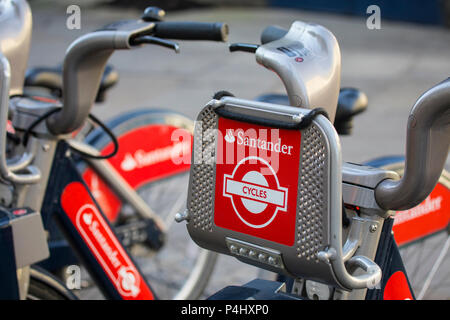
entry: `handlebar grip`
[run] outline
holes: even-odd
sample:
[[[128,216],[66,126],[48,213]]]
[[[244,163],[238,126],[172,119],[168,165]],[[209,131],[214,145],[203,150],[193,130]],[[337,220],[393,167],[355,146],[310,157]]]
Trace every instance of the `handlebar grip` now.
[[[162,38],[181,40],[200,40],[223,41],[227,41],[228,33],[229,29],[227,24],[223,23],[187,22],[165,22],[156,22],[153,35],[157,37]]]
[[[261,35],[261,44],[265,44],[279,39],[283,37],[287,34],[288,30],[278,26],[270,26],[266,28],[265,28]]]

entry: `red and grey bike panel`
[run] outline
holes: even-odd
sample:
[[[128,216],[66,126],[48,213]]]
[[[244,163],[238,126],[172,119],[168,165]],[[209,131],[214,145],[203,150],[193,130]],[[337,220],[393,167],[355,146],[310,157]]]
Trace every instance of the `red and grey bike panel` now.
[[[342,227],[329,217],[341,216],[339,209],[342,204],[339,186],[340,168],[334,155],[338,154],[335,131],[330,122],[317,109],[309,110],[263,103],[226,96],[205,106],[198,116],[194,134],[194,160],[191,167],[189,191],[187,205],[188,219],[187,228],[192,240],[206,249],[233,256],[246,263],[294,278],[314,279],[336,287],[343,286],[336,272],[329,264],[318,259],[318,253],[334,245],[333,231]]]
[[[422,238],[446,229],[449,225],[450,221],[450,188],[442,181],[440,181],[433,190],[431,194],[421,203],[415,207],[408,210],[396,212],[393,226],[394,236],[396,241],[399,246],[405,245]]]
[[[80,182],[72,182],[66,186],[61,196],[61,205],[64,211],[81,237],[84,241],[95,258],[106,274],[109,278],[111,283],[123,299],[131,299],[144,300],[153,299],[154,295],[135,265],[113,232],[111,227],[94,202],[87,188]]]
[[[188,171],[190,167],[192,142],[192,134],[187,130],[169,123],[159,122],[140,123],[140,125],[118,133],[119,151],[115,156],[107,160],[128,183],[132,188],[136,190],[143,185]],[[120,212],[122,202],[102,179],[92,169],[88,168],[81,175],[92,192],[96,200],[109,220],[115,222]],[[105,155],[113,151],[113,144],[109,143],[100,146],[101,154]],[[185,122],[187,121],[184,117],[174,114],[170,114],[171,118],[178,117]],[[132,115],[130,119],[124,118],[124,122],[138,120]],[[153,113],[148,113],[144,116],[151,117]],[[121,123],[112,125],[118,127]]]
[[[60,141],[57,147],[41,211],[44,225],[50,226],[54,216],[58,222],[58,230],[62,230],[67,240],[107,299],[126,299],[141,300],[154,299],[155,295],[138,267],[118,239],[106,217],[102,212],[81,176],[73,159],[67,156],[68,144],[64,141]],[[52,254],[49,259],[64,259],[64,257]]]

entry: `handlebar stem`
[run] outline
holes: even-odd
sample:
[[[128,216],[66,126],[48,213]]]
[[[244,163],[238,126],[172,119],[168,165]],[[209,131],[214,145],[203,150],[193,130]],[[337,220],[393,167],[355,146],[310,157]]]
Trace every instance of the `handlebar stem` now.
[[[405,169],[402,179],[394,181],[390,179],[384,180],[376,187],[375,194],[376,200],[380,207],[387,210],[405,210],[415,206],[424,200],[431,192],[435,186],[443,170],[448,153],[450,141],[450,77],[427,91],[419,98],[412,109],[408,118]]]
[[[64,105],[61,111],[55,114],[47,119],[47,126],[54,135],[70,133],[82,125],[87,117],[94,102],[99,88],[104,69],[109,58],[116,49],[130,49],[129,36],[128,32],[112,31],[98,31],[84,35],[71,44],[66,53],[63,66],[63,99]]]

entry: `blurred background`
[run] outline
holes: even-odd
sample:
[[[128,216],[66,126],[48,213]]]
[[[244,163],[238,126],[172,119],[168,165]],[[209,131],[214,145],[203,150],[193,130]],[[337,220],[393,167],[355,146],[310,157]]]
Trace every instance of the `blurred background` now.
[[[322,0],[248,0],[244,1],[234,0],[157,0],[150,1],[146,0],[86,0],[84,1],[58,1],[72,4],[76,4],[104,6],[113,6],[127,8],[145,9],[148,5],[156,6],[168,11],[184,10],[195,8],[228,7],[272,7],[302,9],[306,10],[328,12],[350,15],[357,15],[361,16],[366,14],[366,8],[371,5],[377,5],[383,8],[383,17],[387,19],[439,25],[449,25],[450,21],[450,1],[446,0],[430,0],[426,1],[416,0],[348,0],[344,1]],[[42,3],[51,1],[31,0],[29,2]]]
[[[166,10],[166,20],[212,21],[227,22],[230,28],[229,43],[237,42],[258,43],[262,30],[269,25],[277,25],[287,28],[296,20],[318,23],[331,30],[339,41],[342,59],[341,87],[357,87],[368,95],[369,110],[355,118],[353,134],[342,138],[344,161],[361,162],[383,155],[402,155],[404,151],[407,118],[412,105],[422,93],[450,75],[450,0],[386,0],[382,1],[368,0],[353,1],[311,0],[298,1],[278,0],[252,0],[248,1],[226,0],[164,0],[154,1],[132,0],[90,1],[61,0],[57,1],[30,0],[33,13],[33,37],[29,66],[52,66],[62,62],[66,48],[79,36],[116,20],[139,18],[146,6],[159,6]],[[194,118],[216,91],[227,90],[241,98],[251,99],[263,93],[284,93],[283,86],[276,75],[257,64],[254,55],[240,52],[230,53],[226,43],[180,41],[180,54],[154,45],[137,50],[115,53],[109,62],[120,72],[119,84],[109,92],[106,101],[93,109],[93,113],[105,120],[126,111],[144,107],[159,107],[175,110]],[[257,269],[242,264],[231,258],[221,257],[206,296],[227,285],[242,284],[256,277]],[[77,4],[81,10],[81,29],[69,30],[66,26],[67,6]],[[367,19],[371,16],[365,12],[370,4],[380,7],[380,29],[367,28]]]
[[[29,66],[49,66],[61,63],[67,46],[79,36],[118,19],[132,19],[140,16],[146,6],[159,5],[167,11],[166,20],[218,21],[228,23],[230,28],[229,43],[237,42],[258,43],[262,30],[269,25],[278,25],[288,29],[293,21],[299,20],[321,24],[333,32],[340,43],[342,62],[341,85],[358,88],[367,94],[369,101],[369,110],[357,117],[354,126],[354,134],[350,137],[343,137],[344,159],[348,161],[362,161],[384,154],[397,154],[403,152],[407,114],[419,95],[438,82],[448,77],[450,73],[450,60],[448,56],[450,45],[449,12],[450,0],[333,1],[329,0],[312,1],[262,0],[237,1],[233,0],[159,0],[155,1],[135,0],[84,1],[66,0],[30,0],[34,18],[32,48]],[[161,47],[149,46],[139,50],[115,53],[110,61],[120,73],[119,84],[109,92],[109,99],[93,111],[100,116],[112,116],[133,108],[149,106],[167,107],[194,117],[217,90],[227,90],[242,98],[253,98],[263,93],[284,92],[283,86],[275,75],[257,64],[253,55],[241,52],[229,53],[227,44],[208,42],[180,42],[181,53],[177,54]],[[81,10],[81,28],[70,30],[65,26],[68,15],[65,11],[70,4],[77,4]],[[366,14],[367,6],[377,4],[380,9],[380,29],[369,29],[366,23],[371,14]]]

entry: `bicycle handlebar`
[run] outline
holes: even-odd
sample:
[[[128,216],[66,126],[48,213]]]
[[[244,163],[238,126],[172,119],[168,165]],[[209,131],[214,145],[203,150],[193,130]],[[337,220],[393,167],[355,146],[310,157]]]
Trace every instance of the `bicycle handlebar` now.
[[[376,187],[375,192],[376,200],[381,208],[389,210],[405,210],[415,206],[424,200],[430,194],[437,182],[445,165],[450,143],[450,77],[427,91],[417,100],[410,113],[408,120],[405,165],[405,171],[401,180],[394,181],[390,179],[384,180]]]
[[[228,25],[224,23],[186,22],[156,22],[155,27],[153,31],[153,35],[161,38],[183,40],[199,40],[222,41],[227,41],[228,33]]]
[[[126,34],[115,31],[97,31],[83,36],[79,38],[69,46],[64,59],[63,68],[63,107],[60,112],[56,113],[47,119],[47,127],[54,135],[70,133],[77,129],[83,124],[87,117],[93,104],[100,85],[102,75],[107,62],[109,58],[116,49],[126,49],[130,48],[128,38]]]
[[[115,50],[124,49],[130,49],[137,46],[135,39],[140,38],[145,40],[152,35],[166,38],[192,40],[205,40],[224,41],[228,32],[228,25],[220,23],[172,22],[146,22],[142,20],[118,21],[99,30],[82,36],[70,45],[65,56],[63,66],[63,109],[47,119],[47,128],[55,135],[70,133],[79,128],[85,121],[96,98],[105,66],[109,58]],[[139,43],[152,42],[150,41],[141,41]]]
[[[417,101],[412,109],[408,120],[406,150],[405,172],[402,179],[396,181],[389,179],[382,181],[376,188],[376,200],[379,206],[386,210],[404,210],[414,207],[425,199],[434,188],[443,170],[448,153],[450,141],[450,77],[423,94]],[[277,26],[269,26],[261,33],[261,43],[263,44],[283,38],[289,31]]]

